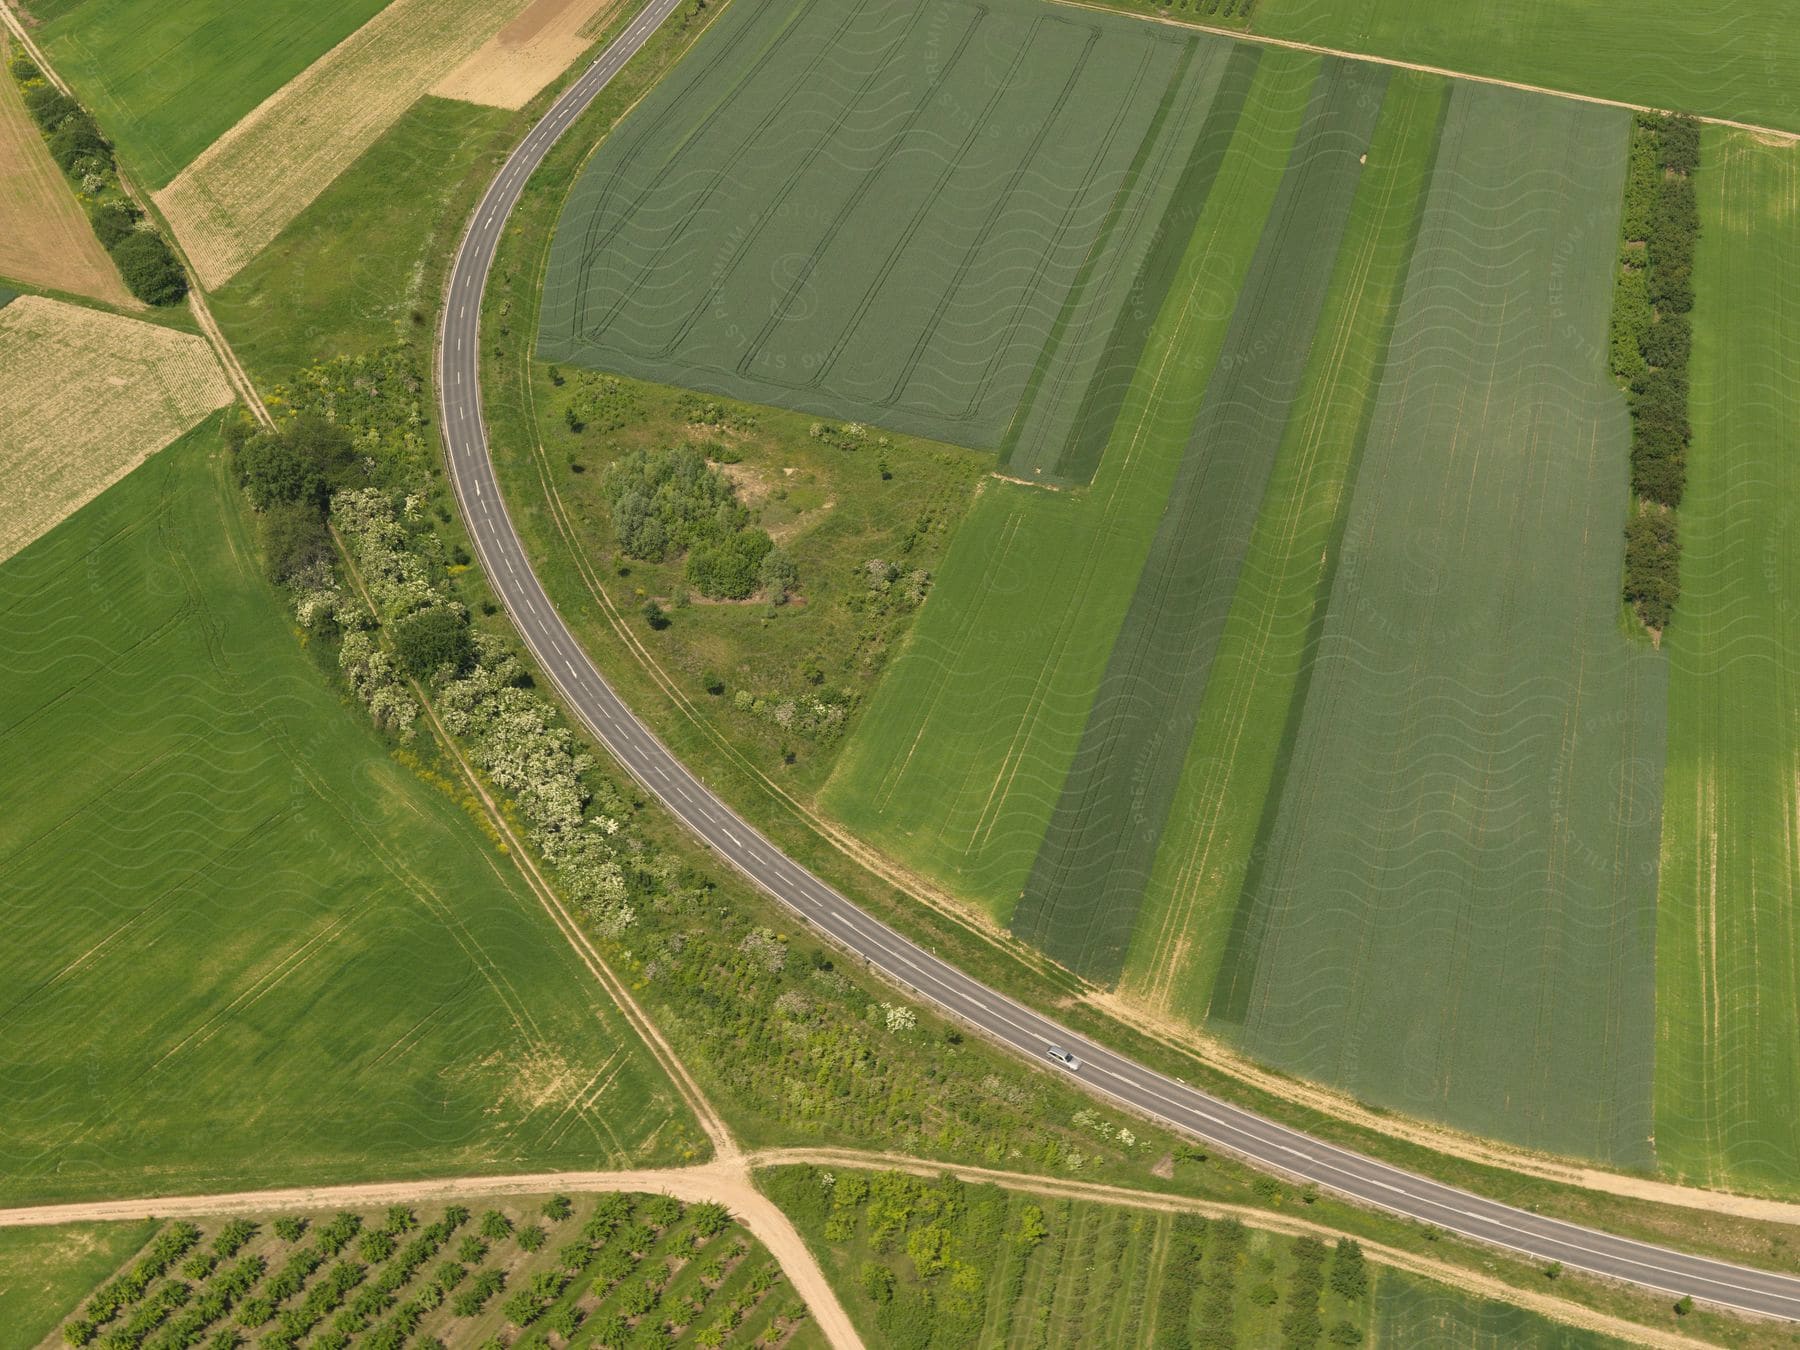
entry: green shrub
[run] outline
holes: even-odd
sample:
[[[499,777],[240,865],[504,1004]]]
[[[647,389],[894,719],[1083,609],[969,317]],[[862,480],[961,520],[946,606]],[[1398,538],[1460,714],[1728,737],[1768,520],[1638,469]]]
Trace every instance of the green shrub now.
[[[49,136],[49,147],[52,158],[65,173],[69,173],[78,160],[89,157],[103,160],[110,165],[110,147],[89,114],[78,107],[62,116]]]
[[[1342,1238],[1336,1244],[1332,1257],[1330,1280],[1332,1289],[1346,1300],[1354,1301],[1362,1298],[1367,1293],[1368,1281],[1366,1262],[1359,1244],[1354,1239]]]
[[[290,581],[312,569],[328,565],[333,555],[333,545],[324,520],[313,506],[303,501],[273,502],[258,520],[265,571],[271,580],[279,584]]]
[[[1615,290],[1610,367],[1630,382],[1632,494],[1639,501],[1627,525],[1623,594],[1646,627],[1659,631],[1669,622],[1679,590],[1679,545],[1671,509],[1679,505],[1685,490],[1686,450],[1690,437],[1687,370],[1691,354],[1692,263],[1700,226],[1693,174],[1699,163],[1699,130],[1693,120],[1646,113],[1638,116],[1634,128],[1623,215],[1625,238],[1644,241],[1641,260],[1625,249]]]
[[[275,431],[228,432],[228,441],[238,441],[233,456],[238,479],[259,512],[281,502],[302,503],[321,514],[330,490],[344,477],[353,461],[348,433],[341,427],[309,412],[288,422]]]
[[[44,84],[25,93],[24,100],[29,114],[34,122],[47,134],[52,132],[65,120],[81,112],[80,104],[52,85]]]
[[[467,671],[474,662],[475,646],[467,616],[460,606],[441,604],[423,609],[397,620],[390,627],[396,653],[405,669],[416,678],[432,677],[447,670],[454,676]]]
[[[97,203],[91,210],[89,216],[90,222],[103,247],[110,251],[137,230],[141,215],[131,204],[115,201]]]
[[[175,304],[185,297],[188,287],[185,273],[162,237],[152,232],[134,231],[122,240],[111,252],[127,287],[135,297],[147,304],[162,306]]]
[[[747,599],[758,590],[763,560],[773,549],[773,542],[764,531],[745,529],[718,541],[700,546],[689,554],[684,574],[703,594],[713,598]]]
[[[106,252],[111,252],[137,231],[137,224],[145,215],[129,202],[97,202],[88,214],[88,223],[94,227],[94,234]]]
[[[1679,550],[1675,517],[1670,512],[1646,502],[1629,519],[1626,531],[1625,573],[1624,594],[1646,627],[1657,631],[1667,626],[1679,588]]]

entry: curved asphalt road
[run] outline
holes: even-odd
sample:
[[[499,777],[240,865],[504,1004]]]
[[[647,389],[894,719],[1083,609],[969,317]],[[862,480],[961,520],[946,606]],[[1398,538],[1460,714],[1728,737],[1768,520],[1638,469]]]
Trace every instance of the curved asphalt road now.
[[[1747,1312],[1800,1320],[1800,1279],[1685,1254],[1524,1212],[1350,1152],[1209,1096],[1102,1047],[974,980],[868,915],[779,851],[688,771],[623,704],[573,637],[535,576],[499,493],[481,411],[478,353],[481,300],[498,239],[528,177],[560,135],[682,0],[654,0],[562,96],[511,155],[478,206],[455,259],[440,336],[438,375],[440,410],[450,473],[481,563],[537,661],[579,717],[638,780],[705,842],[767,892],[887,976],[1028,1058],[1062,1073],[1044,1058],[1048,1045],[1067,1047],[1082,1059],[1075,1077],[1088,1088],[1261,1165],[1438,1227],[1543,1260],[1633,1282],[1675,1296],[1685,1294]]]

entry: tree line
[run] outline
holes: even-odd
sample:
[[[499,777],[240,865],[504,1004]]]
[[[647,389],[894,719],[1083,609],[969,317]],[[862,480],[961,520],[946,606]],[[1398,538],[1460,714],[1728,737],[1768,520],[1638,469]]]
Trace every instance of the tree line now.
[[[131,294],[148,305],[165,306],[178,303],[188,292],[187,276],[163,236],[150,223],[121,185],[111,145],[87,110],[48,80],[23,52],[13,55],[9,69],[24,98],[28,113],[47,141],[51,156],[75,189],[98,239],[112,258]]]
[[[1691,118],[1641,112],[1634,121],[1623,211],[1623,241],[1612,316],[1611,369],[1627,385],[1632,427],[1630,463],[1633,504],[1626,528],[1623,595],[1645,627],[1658,634],[1668,625],[1679,593],[1680,546],[1675,512],[1685,490],[1686,456],[1691,434],[1688,412],[1693,260],[1700,227],[1694,180],[1700,153],[1699,125]]]

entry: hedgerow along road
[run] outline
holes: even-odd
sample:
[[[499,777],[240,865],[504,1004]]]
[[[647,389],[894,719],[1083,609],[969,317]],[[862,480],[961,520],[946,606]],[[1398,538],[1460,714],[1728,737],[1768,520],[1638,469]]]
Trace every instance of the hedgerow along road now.
[[[1696,1256],[1523,1211],[1338,1147],[1209,1095],[1115,1052],[1041,1015],[967,975],[861,910],[770,843],[690,772],[620,700],[555,609],[529,562],[500,494],[481,409],[478,325],[484,291],[502,231],[528,179],[558,139],[683,0],[653,0],[565,92],[509,156],[477,206],[453,262],[438,339],[436,367],[440,416],[449,473],[482,567],[539,666],[588,730],[694,834],[761,889],[891,980],[1049,1071],[1068,1074],[1087,1089],[1258,1165],[1473,1240],[1676,1296],[1684,1294],[1738,1311],[1800,1321],[1800,1278]],[[1052,1046],[1069,1050],[1080,1062],[1072,1072],[1047,1057]]]

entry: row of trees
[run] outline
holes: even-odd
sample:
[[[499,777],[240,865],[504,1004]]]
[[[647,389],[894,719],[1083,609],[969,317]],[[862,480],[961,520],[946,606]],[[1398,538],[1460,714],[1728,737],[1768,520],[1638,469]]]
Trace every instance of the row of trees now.
[[[1634,124],[1624,207],[1623,245],[1612,320],[1611,363],[1614,374],[1628,383],[1632,422],[1631,475],[1634,503],[1626,531],[1624,595],[1646,627],[1658,633],[1668,624],[1679,592],[1679,543],[1675,515],[1685,488],[1686,458],[1691,432],[1688,418],[1693,259],[1700,226],[1693,176],[1699,164],[1699,128],[1692,119],[1643,112]]]
[[[452,1205],[437,1222],[421,1229],[410,1208],[394,1206],[381,1227],[365,1229],[359,1215],[342,1211],[318,1228],[311,1243],[293,1248],[272,1275],[266,1256],[256,1252],[231,1261],[256,1234],[256,1225],[235,1219],[219,1230],[209,1250],[191,1255],[180,1271],[194,1286],[174,1277],[158,1282],[170,1264],[199,1240],[199,1230],[189,1223],[165,1231],[127,1274],[100,1290],[63,1330],[69,1344],[85,1346],[104,1333],[103,1344],[140,1344],[154,1331],[157,1346],[198,1346],[211,1333],[210,1345],[241,1345],[241,1332],[261,1328],[260,1345],[292,1346],[307,1338],[310,1345],[341,1350],[397,1304],[398,1294],[470,1218],[466,1208]],[[434,1283],[419,1291],[400,1311],[413,1325],[445,1296]],[[309,1225],[297,1218],[276,1221],[276,1236],[296,1244]],[[130,1317],[110,1331],[106,1324],[124,1310]],[[335,1312],[328,1330],[315,1330]],[[344,1255],[355,1242],[356,1257]]]
[[[100,242],[111,255],[130,292],[144,303],[161,306],[176,304],[188,293],[187,277],[162,235],[151,226],[120,183],[111,146],[85,108],[49,81],[22,51],[12,58],[9,71],[22,92],[29,114],[46,138],[53,159],[74,186]]]

